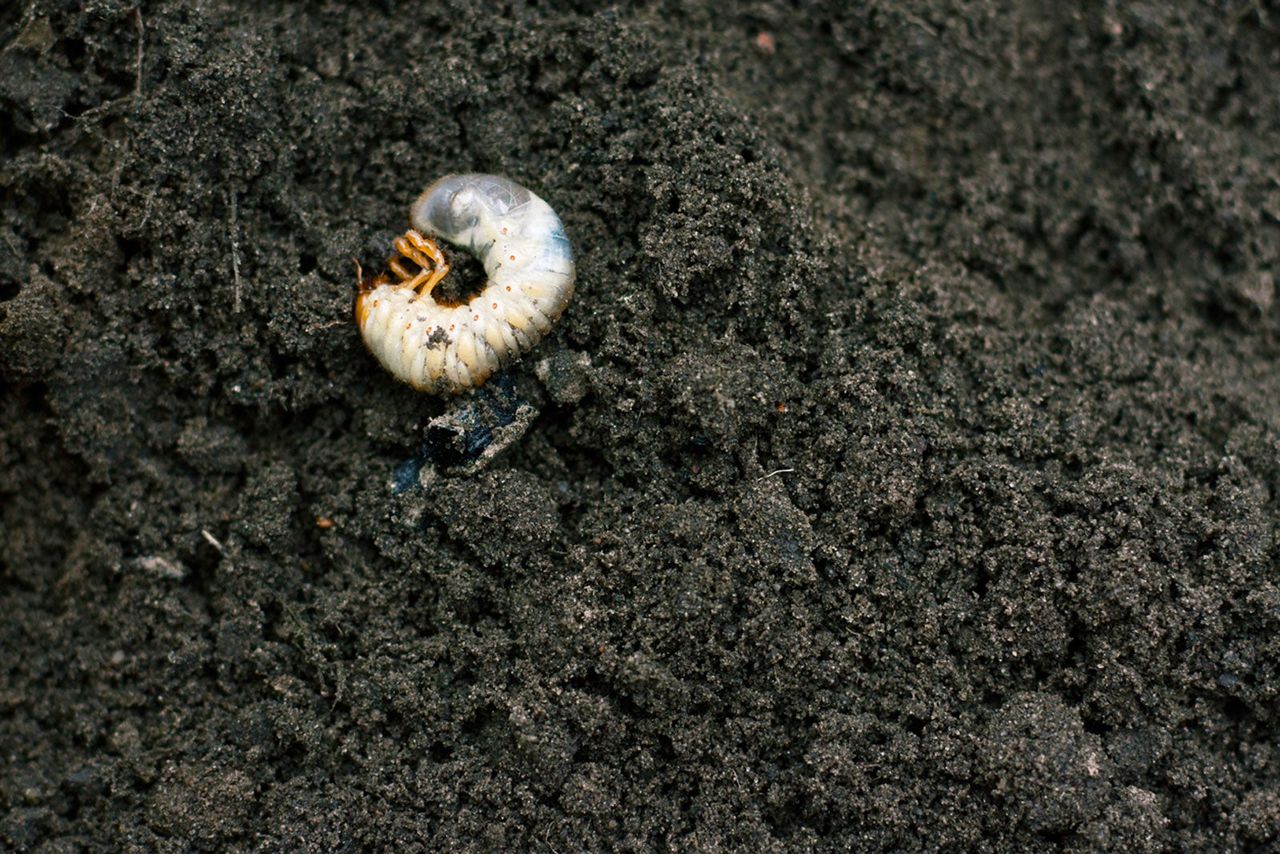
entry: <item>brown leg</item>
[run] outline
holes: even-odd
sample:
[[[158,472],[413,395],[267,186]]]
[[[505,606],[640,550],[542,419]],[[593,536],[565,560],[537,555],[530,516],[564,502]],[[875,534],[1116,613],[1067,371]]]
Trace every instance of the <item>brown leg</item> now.
[[[430,294],[432,290],[450,271],[450,267],[443,253],[435,242],[411,228],[404,236],[396,241],[396,249],[413,260],[424,270],[431,268],[430,275],[418,286],[421,294]],[[430,264],[422,263],[429,258]],[[414,252],[405,251],[411,248]]]
[[[389,267],[399,280],[397,287],[406,287],[416,289],[420,286],[422,282],[428,279],[432,273],[431,267],[421,267],[417,273],[411,274],[401,265],[399,259],[394,258],[387,263]]]
[[[416,231],[411,229],[392,243],[397,254],[388,259],[388,267],[398,279],[396,287],[413,289],[421,294],[430,294],[431,290],[448,274],[450,267],[437,244]],[[418,268],[414,273],[405,268],[402,259],[410,261]]]
[[[424,255],[430,258],[435,266],[448,266],[445,258],[437,243],[411,228],[403,236],[403,240]]]

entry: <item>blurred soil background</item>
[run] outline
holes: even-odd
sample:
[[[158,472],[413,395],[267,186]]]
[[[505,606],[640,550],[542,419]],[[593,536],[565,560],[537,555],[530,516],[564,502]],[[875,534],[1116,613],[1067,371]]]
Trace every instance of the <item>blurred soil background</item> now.
[[[696,849],[701,850],[1273,850],[1280,835],[1280,372],[1276,277],[1280,207],[1280,7],[1275,2],[914,2],[574,4],[145,2],[35,0],[0,9],[0,846],[20,850]],[[447,472],[398,495],[389,480],[448,404],[398,385],[364,350],[351,318],[355,256],[376,266],[423,186],[450,170],[504,173],[533,188],[561,213],[579,256],[578,294],[552,335],[510,372],[519,394],[539,411],[523,436],[474,473]]]

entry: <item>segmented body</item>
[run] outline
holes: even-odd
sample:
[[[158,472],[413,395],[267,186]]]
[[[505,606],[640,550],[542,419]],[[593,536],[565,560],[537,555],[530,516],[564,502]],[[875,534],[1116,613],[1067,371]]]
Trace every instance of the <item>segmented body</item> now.
[[[357,323],[368,348],[392,375],[425,392],[456,393],[481,385],[491,374],[536,344],[563,311],[573,293],[575,270],[571,248],[559,218],[543,199],[507,178],[489,175],[449,175],[433,183],[410,207],[411,230],[395,242],[397,253],[388,264],[398,281],[382,275],[360,285],[355,307]],[[483,264],[487,281],[480,293],[457,305],[437,302],[430,293],[449,271],[448,264],[430,237],[437,237],[474,255]]]

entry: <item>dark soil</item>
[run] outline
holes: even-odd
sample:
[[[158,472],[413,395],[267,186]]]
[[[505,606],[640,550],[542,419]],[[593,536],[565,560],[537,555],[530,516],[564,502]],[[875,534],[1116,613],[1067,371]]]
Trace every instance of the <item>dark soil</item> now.
[[[1280,7],[1266,0],[1067,4],[947,0],[614,6],[549,2],[288,4],[37,0],[0,9],[0,772],[0,847],[39,850],[696,849],[1263,850],[1280,839],[1280,303]],[[578,294],[552,335],[510,373],[538,417],[500,455],[397,494],[391,478],[450,404],[398,385],[364,350],[352,320],[356,257],[376,267],[425,184],[447,171],[500,172],[531,186],[561,213],[579,256]]]

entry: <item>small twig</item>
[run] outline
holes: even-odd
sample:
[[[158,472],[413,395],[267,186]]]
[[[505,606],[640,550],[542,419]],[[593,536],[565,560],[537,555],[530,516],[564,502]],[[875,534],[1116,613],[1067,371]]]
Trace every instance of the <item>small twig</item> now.
[[[230,240],[232,251],[232,263],[234,286],[234,295],[233,312],[237,314],[241,312],[241,283],[239,269],[239,251],[237,225],[237,202],[234,190],[228,189],[229,203],[229,224]]]
[[[220,552],[224,551],[223,545],[206,529],[201,529],[201,533],[204,539],[213,547]]]
[[[15,242],[15,238],[13,232],[10,230],[5,230],[3,234],[6,244],[16,257],[23,258],[24,254]]]
[[[141,99],[143,84],[143,68],[145,31],[140,6],[133,9],[133,16],[138,35],[136,57],[136,71],[134,99],[135,103]]]
[[[322,330],[331,328],[351,322],[347,320],[335,320],[322,324],[317,324],[307,327],[305,331],[309,334]]]
[[[903,10],[900,14],[910,23],[914,24],[935,39],[939,37],[939,31],[923,19],[913,13]]]
[[[794,472],[794,468],[784,468],[780,469],[777,469],[757,479],[758,482],[768,479],[780,474]]]

